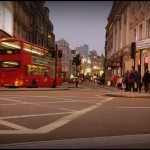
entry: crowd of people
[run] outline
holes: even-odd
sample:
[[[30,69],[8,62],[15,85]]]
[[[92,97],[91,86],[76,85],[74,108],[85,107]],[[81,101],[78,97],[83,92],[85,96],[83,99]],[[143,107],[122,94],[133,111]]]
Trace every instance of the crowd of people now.
[[[118,90],[122,89],[120,90],[130,91],[137,92],[141,93],[142,86],[144,86],[144,89],[145,93],[150,93],[150,74],[148,69],[144,74],[142,78],[141,75],[136,71],[138,70],[131,70],[129,73],[128,69],[125,74],[122,76],[115,75],[112,82],[113,82],[113,86],[117,86]]]

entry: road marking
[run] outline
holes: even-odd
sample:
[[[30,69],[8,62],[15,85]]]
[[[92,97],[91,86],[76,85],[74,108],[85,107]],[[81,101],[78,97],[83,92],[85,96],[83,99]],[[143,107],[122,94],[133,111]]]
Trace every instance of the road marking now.
[[[39,116],[37,117],[43,116],[47,116],[58,115],[65,114],[69,114],[72,112],[61,112],[59,113],[53,113],[43,114],[39,114],[27,115],[13,116],[4,117],[0,117],[1,121],[3,119],[7,119],[20,118],[26,118],[31,117],[35,117]]]
[[[10,99],[6,98],[8,99],[4,98],[0,98],[0,99],[9,101],[13,102],[24,103],[26,102],[23,102],[15,100]]]
[[[0,124],[8,126],[12,128],[17,129],[23,131],[27,131],[25,130],[30,131],[31,130],[32,132],[32,129],[27,128],[13,123],[7,121],[1,120],[0,119]],[[8,131],[6,130],[4,130],[4,133]]]
[[[32,97],[39,97],[42,98],[40,97],[49,98],[61,98],[59,99],[67,97],[66,98],[77,98],[77,96],[66,96],[68,95],[64,96],[39,96],[27,95],[0,95],[2,97],[4,96],[4,97],[8,96],[6,97],[16,98],[17,96],[17,98],[21,97],[25,98]],[[84,97],[80,96],[80,98],[86,99],[89,98],[93,98],[93,97],[92,95],[92,97],[88,96],[89,97],[82,96]],[[98,95],[100,96],[106,98],[104,96]],[[95,97],[94,98],[98,98],[99,97]],[[0,100],[1,99],[2,99],[1,97]],[[68,100],[69,100],[70,99],[68,99]]]
[[[117,108],[130,109],[130,108],[137,109],[138,108],[143,109],[148,108],[149,110],[150,107],[117,107]]]
[[[0,134],[42,134],[47,133],[56,129],[64,125],[86,113],[95,109],[99,107],[103,104],[109,101],[115,99],[112,97],[108,97],[110,98],[105,99],[100,102],[96,103],[95,104],[81,110],[76,111],[71,114],[61,118],[54,122],[44,126],[37,129],[31,129],[27,128],[11,123],[10,123],[6,121],[1,120],[0,124],[2,124],[6,125],[10,127],[14,127],[15,129],[19,129],[17,130],[0,130]]]
[[[42,127],[37,129],[35,129],[35,133],[47,133],[56,129],[57,128],[62,126],[73,120],[82,115],[102,105],[102,102],[98,102],[100,103],[97,103],[79,111],[76,111],[69,115],[62,118],[55,122]],[[106,98],[108,99],[103,100],[103,103],[111,100],[115,98],[109,97],[111,98]]]

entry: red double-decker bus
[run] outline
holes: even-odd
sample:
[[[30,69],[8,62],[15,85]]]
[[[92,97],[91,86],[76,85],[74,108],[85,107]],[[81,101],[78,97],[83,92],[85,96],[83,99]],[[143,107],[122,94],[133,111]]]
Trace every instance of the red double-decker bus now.
[[[0,40],[0,86],[15,87],[53,87],[54,85],[61,86],[62,84],[62,79],[61,75],[62,69],[61,58],[57,58],[57,62],[55,65],[55,59],[50,57],[50,53],[48,49],[44,48],[16,38],[3,38],[1,39]],[[55,77],[55,73],[56,71],[56,75]],[[56,64],[56,69],[55,67]],[[56,78],[56,83],[55,81]]]

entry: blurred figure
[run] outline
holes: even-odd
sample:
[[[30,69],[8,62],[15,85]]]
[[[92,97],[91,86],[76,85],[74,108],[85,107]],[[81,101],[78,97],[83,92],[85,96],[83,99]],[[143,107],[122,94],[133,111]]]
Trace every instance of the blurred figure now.
[[[128,76],[129,86],[129,91],[134,91],[134,74],[133,70],[131,70]]]
[[[134,91],[136,92],[140,91],[138,92],[141,93],[141,75],[136,71],[138,70],[135,70],[134,75]]]
[[[117,80],[117,84],[118,90],[121,90],[122,88],[122,77],[120,77],[118,76]]]
[[[117,85],[117,78],[118,78],[116,74],[113,79],[113,86],[116,87]]]
[[[147,70],[144,75],[142,80],[144,84],[144,87],[145,93],[149,92],[150,93],[149,89],[150,91],[149,87],[150,79],[150,75],[149,70]]]
[[[123,80],[124,84],[125,83],[124,87],[125,85],[125,91],[129,91],[129,82],[128,79],[129,73],[128,69],[124,75]]]

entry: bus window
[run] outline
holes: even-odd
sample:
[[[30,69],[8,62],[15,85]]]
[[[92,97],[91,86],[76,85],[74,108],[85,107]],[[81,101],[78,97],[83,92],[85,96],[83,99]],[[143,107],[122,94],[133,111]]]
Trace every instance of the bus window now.
[[[18,61],[0,61],[0,68],[19,68],[20,66],[20,62]]]
[[[18,49],[0,49],[0,55],[9,55],[16,54],[20,54],[20,50]]]
[[[36,55],[44,56],[44,50],[39,48],[35,46],[32,46],[28,44],[24,43],[24,50],[29,53],[32,53]]]
[[[44,71],[44,76],[49,76],[49,71],[50,70],[46,69]]]
[[[49,69],[47,67],[39,66],[31,65],[27,65],[27,74],[30,75],[34,75],[45,76],[49,76]]]
[[[4,41],[6,42],[1,42],[0,45],[0,49],[21,49],[20,44],[20,42],[14,41],[6,41],[8,42]]]
[[[31,65],[27,65],[27,73],[28,75],[32,75],[32,69]]]

